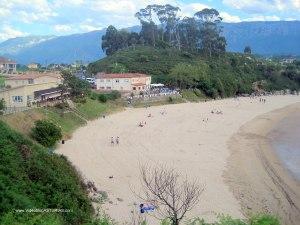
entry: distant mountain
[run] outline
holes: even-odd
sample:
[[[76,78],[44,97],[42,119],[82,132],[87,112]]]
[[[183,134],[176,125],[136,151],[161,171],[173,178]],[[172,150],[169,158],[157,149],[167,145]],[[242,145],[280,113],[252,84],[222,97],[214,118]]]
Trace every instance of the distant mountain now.
[[[263,55],[300,55],[300,21],[280,21],[278,22],[253,22],[231,23],[227,23],[223,24],[224,28],[224,34],[227,40],[228,47],[227,48],[228,51],[237,52],[242,52],[247,45],[251,46],[253,53]]]
[[[3,55],[15,55],[19,53],[20,51],[28,49],[41,43],[48,40],[55,38],[55,36],[28,36],[26,37],[19,37],[10,39],[1,43],[0,44],[0,54]]]
[[[85,62],[92,62],[105,56],[101,48],[101,37],[105,34],[105,30],[91,32],[58,37],[48,36],[43,36],[34,38],[30,37],[10,39],[0,44],[0,55],[4,55],[8,56],[22,64],[27,64],[31,62],[37,62],[42,64],[59,63],[71,63],[77,60],[81,60]],[[253,53],[263,55],[300,55],[300,21],[280,21],[276,22],[253,22],[231,23],[224,23],[224,34],[228,42],[227,50],[235,52],[243,52],[245,46],[250,45],[252,49]],[[140,27],[135,25],[135,27],[127,28],[128,30],[139,31]]]

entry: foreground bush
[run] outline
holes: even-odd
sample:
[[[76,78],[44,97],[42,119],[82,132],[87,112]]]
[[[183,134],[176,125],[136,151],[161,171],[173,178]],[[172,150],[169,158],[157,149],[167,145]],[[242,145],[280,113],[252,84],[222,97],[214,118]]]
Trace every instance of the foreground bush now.
[[[31,134],[33,138],[34,139],[39,143],[46,147],[53,147],[57,141],[61,139],[62,137],[62,132],[60,128],[51,122],[46,120],[39,120],[35,122],[35,127],[32,128],[32,134]]]
[[[12,130],[4,123],[0,121],[0,218],[0,225],[18,225],[49,224],[54,225],[73,224],[71,225],[83,224],[90,221],[93,212],[91,204],[83,187],[79,176],[65,157],[60,156],[53,154],[50,155],[44,148],[33,143],[18,133]],[[63,213],[40,213],[18,212],[15,210],[24,210],[28,209],[65,209],[70,211]]]

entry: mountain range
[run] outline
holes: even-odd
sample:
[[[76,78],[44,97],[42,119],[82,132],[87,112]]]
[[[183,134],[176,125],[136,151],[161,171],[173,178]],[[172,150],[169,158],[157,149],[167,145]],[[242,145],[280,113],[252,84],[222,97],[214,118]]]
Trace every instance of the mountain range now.
[[[53,63],[72,63],[78,60],[88,63],[106,57],[101,48],[101,38],[105,33],[105,29],[86,33],[63,36],[31,36],[14,38],[0,43],[0,55],[8,57],[15,60],[21,64],[27,64],[31,62],[39,63],[43,65]],[[230,23],[223,23],[223,33],[227,40],[227,50],[234,52],[242,52],[247,45],[251,46],[253,53],[266,56],[277,55],[300,55],[300,21],[279,21],[275,22],[252,22]],[[140,27],[137,26],[126,29],[131,30],[138,31]]]

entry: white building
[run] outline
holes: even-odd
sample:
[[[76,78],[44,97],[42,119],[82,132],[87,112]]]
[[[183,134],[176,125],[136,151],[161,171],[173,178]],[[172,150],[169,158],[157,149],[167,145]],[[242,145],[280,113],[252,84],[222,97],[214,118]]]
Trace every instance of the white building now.
[[[147,74],[134,73],[112,74],[98,73],[96,76],[96,86],[97,90],[103,90],[107,91],[111,90],[115,90],[127,92],[135,92],[146,91],[150,89],[151,80],[151,76],[145,75]]]

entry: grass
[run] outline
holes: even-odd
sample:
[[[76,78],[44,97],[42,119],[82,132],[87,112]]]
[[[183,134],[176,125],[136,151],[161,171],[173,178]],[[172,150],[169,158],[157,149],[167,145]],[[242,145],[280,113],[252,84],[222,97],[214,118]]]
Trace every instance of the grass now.
[[[0,117],[2,121],[3,121],[9,125],[12,128],[27,136],[27,138],[30,134],[31,129],[34,125],[34,122],[38,120],[45,119],[46,117],[42,112],[37,109],[34,109],[22,112],[21,112]]]
[[[185,101],[183,98],[179,97],[171,97],[171,100],[170,97],[166,97],[158,100],[152,101],[137,100],[131,105],[136,108],[141,108],[147,106],[156,106],[172,104],[177,104],[184,103]]]
[[[68,111],[64,113],[59,109],[53,107],[51,107],[46,108],[42,108],[36,109],[41,113],[48,119],[57,125],[62,129],[64,137],[67,138],[78,128],[86,124],[86,121],[76,115],[74,112]]]
[[[102,115],[108,112],[109,108],[109,104],[105,103],[101,103],[97,100],[87,99],[87,102],[83,104],[79,103],[77,105],[77,110],[85,116],[88,120],[92,120],[97,118]]]
[[[8,127],[4,122],[0,121],[0,197],[1,201],[0,208],[0,224],[5,225],[16,224],[14,225],[51,224],[55,224],[59,225],[68,224],[82,224],[91,220],[93,213],[93,208],[82,183],[81,178],[73,166],[69,163],[65,157],[54,154],[49,154],[47,150],[40,145],[36,144],[21,134]],[[21,213],[15,212],[15,209],[23,210],[30,209],[51,209],[69,209],[70,213]]]
[[[0,88],[4,87],[5,85],[5,79],[0,73]]]
[[[204,101],[208,99],[205,95],[198,90],[182,90],[182,97],[188,101],[191,102],[197,102]]]

